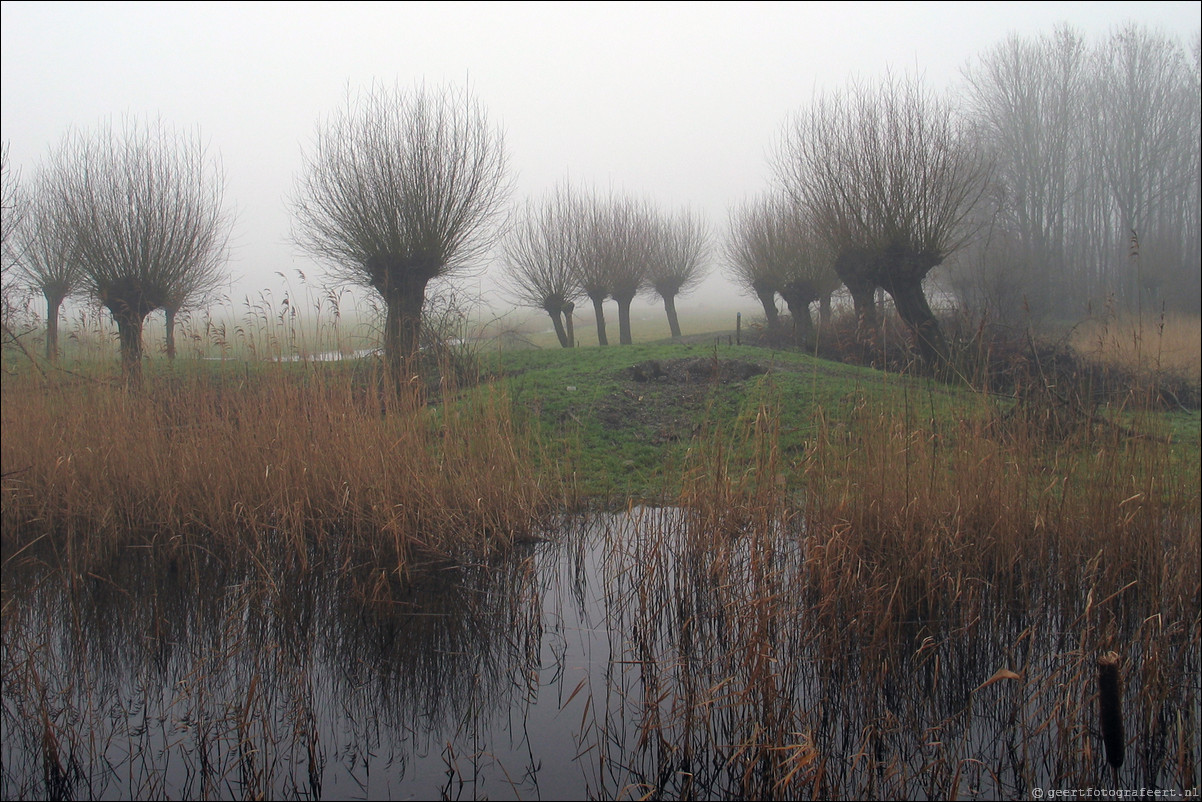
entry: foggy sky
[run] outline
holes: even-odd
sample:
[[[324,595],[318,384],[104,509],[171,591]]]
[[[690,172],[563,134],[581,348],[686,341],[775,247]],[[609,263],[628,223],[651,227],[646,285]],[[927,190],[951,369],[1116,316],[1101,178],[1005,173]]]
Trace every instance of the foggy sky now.
[[[225,165],[227,198],[238,216],[229,268],[234,297],[281,284],[276,271],[320,277],[322,271],[288,241],[291,222],[286,203],[319,121],[345,103],[346,92],[381,83],[467,86],[504,131],[516,182],[515,203],[549,190],[561,180],[648,197],[667,211],[687,205],[703,212],[716,234],[722,235],[729,207],[769,186],[768,154],[785,119],[821,91],[843,87],[853,77],[872,79],[892,71],[923,73],[934,87],[953,86],[962,67],[1013,32],[1034,37],[1066,21],[1093,43],[1124,21],[1140,22],[1192,44],[1202,13],[1199,2],[791,3],[93,3],[3,2],[0,30],[0,127],[14,166],[25,177],[70,126],[92,131],[104,117],[161,116],[176,127],[197,128]],[[718,269],[694,298],[712,303],[731,294]],[[469,290],[489,287],[488,275],[465,282]]]

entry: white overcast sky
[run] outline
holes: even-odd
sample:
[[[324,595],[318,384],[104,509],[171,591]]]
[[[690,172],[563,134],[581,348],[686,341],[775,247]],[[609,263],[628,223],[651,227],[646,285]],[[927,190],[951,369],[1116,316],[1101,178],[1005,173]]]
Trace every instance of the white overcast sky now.
[[[346,90],[383,82],[468,85],[505,133],[516,182],[515,201],[541,194],[562,178],[650,197],[666,208],[689,205],[704,212],[716,232],[724,231],[729,206],[766,188],[769,178],[766,156],[784,120],[818,92],[893,71],[920,71],[937,87],[955,83],[963,66],[1013,32],[1034,36],[1066,21],[1093,42],[1128,20],[1177,36],[1189,47],[1200,28],[1200,2],[1124,2],[472,3],[112,3],[2,2],[1,130],[14,166],[26,176],[69,127],[90,129],[105,117],[158,115],[180,127],[196,127],[222,159],[237,220],[230,264],[235,296],[282,284],[274,272],[321,274],[289,241],[290,221],[286,201],[318,121],[345,101]],[[710,298],[723,287],[716,279],[706,286]]]

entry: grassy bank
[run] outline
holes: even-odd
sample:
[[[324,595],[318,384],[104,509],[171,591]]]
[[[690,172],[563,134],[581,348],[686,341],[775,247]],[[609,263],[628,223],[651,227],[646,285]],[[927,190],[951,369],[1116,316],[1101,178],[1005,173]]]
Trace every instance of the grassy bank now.
[[[1134,387],[1130,397],[1087,409],[1067,409],[1051,396],[1023,399],[811,358],[798,353],[747,346],[658,344],[616,348],[536,349],[485,354],[488,370],[502,377],[518,417],[549,443],[562,443],[577,491],[585,497],[622,503],[629,497],[670,502],[679,494],[686,457],[702,433],[738,429],[770,407],[775,427],[775,445],[786,464],[785,478],[798,488],[809,467],[804,459],[820,443],[840,442],[858,451],[860,439],[881,439],[881,432],[908,431],[916,438],[950,446],[934,460],[956,455],[951,446],[979,438],[991,443],[1019,440],[1040,454],[1038,440],[1061,451],[1086,453],[1097,436],[1171,443],[1163,453],[1174,473],[1198,460],[1200,416],[1196,410],[1152,411],[1138,408],[1146,392]]]

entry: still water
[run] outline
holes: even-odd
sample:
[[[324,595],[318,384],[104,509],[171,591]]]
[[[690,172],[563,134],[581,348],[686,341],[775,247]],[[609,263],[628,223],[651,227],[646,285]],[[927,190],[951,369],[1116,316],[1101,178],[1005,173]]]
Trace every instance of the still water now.
[[[337,565],[318,571],[230,567],[215,556],[152,568],[122,558],[106,576],[27,578],[29,590],[15,591],[7,574],[3,650],[3,735],[0,792],[4,798],[595,799],[638,798],[795,798],[802,795],[927,798],[1029,798],[1032,789],[1080,782],[1115,788],[1093,718],[1091,679],[1064,612],[1047,607],[992,614],[988,631],[975,628],[970,614],[904,621],[886,639],[897,648],[874,649],[815,627],[800,533],[786,520],[766,545],[737,537],[722,553],[690,551],[688,515],[672,509],[633,509],[628,514],[567,519],[502,562],[435,566],[404,587],[364,566]],[[1188,673],[1171,709],[1156,712],[1173,726],[1131,724],[1132,755],[1118,784],[1170,788],[1198,780],[1198,642],[1186,632],[1176,653]]]

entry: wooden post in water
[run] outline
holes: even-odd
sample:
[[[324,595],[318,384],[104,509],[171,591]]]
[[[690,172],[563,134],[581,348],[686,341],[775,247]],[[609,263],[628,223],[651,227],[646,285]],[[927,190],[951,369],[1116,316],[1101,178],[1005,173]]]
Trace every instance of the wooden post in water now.
[[[1119,674],[1120,656],[1117,652],[1111,651],[1097,658],[1097,669],[1100,724],[1108,762],[1117,773],[1124,761],[1125,753],[1125,734],[1122,716],[1122,702],[1121,679]]]

